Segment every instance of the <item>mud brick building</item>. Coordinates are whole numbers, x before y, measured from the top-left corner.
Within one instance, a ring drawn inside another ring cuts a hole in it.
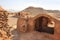
[[[55,40],[60,40],[60,21],[53,17],[47,14],[39,14],[31,18],[26,22],[28,22],[28,26],[20,26],[25,23],[25,21],[22,17],[21,20],[19,17],[17,24],[17,28],[19,32],[24,32],[28,31],[28,32],[38,31],[39,33],[41,31],[42,32],[45,33],[47,33],[46,36],[51,37]],[[53,26],[49,27],[45,29],[44,28],[43,26],[44,31],[43,32],[42,29],[39,29],[40,26],[41,22],[40,23],[41,19],[39,19],[43,17],[45,17],[49,19],[50,22],[51,23],[47,25],[51,25]],[[41,30],[39,32],[38,30],[38,29]],[[45,30],[47,29],[47,31]],[[20,28],[21,28],[21,29],[20,30]],[[37,30],[36,30],[36,29],[37,29]]]

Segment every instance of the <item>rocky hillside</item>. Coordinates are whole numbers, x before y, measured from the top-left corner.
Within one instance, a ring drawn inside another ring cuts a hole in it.
[[[59,18],[60,18],[60,11],[58,10],[47,10],[42,8],[36,7],[29,7],[23,10],[21,11],[24,12],[28,12],[32,14],[34,16],[38,14],[45,13],[49,14],[50,13],[54,15]]]
[[[34,16],[40,13],[46,13],[46,11],[42,8],[30,7],[27,8],[22,11],[24,12],[28,12],[32,14]]]

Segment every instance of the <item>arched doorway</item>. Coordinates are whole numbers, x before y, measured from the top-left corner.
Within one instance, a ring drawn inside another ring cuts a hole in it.
[[[35,30],[39,32],[43,32],[51,34],[54,34],[54,25],[55,25],[53,21],[51,21],[48,17],[42,16],[38,18],[35,20]],[[51,28],[50,25],[53,25]]]

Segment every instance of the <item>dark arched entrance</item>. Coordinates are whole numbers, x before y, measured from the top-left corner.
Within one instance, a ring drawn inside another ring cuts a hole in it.
[[[51,23],[52,24],[50,19],[48,17],[42,16],[38,18],[35,20],[35,30],[39,32],[43,32],[51,34],[54,34],[54,27],[48,27],[48,24]]]

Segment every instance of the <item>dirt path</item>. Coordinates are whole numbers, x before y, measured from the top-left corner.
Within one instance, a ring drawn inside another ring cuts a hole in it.
[[[53,40],[52,36],[51,38],[46,36],[47,34],[46,33],[34,32],[30,32],[22,33],[18,33],[15,29],[13,32],[12,30],[14,37],[13,35],[13,40]]]

